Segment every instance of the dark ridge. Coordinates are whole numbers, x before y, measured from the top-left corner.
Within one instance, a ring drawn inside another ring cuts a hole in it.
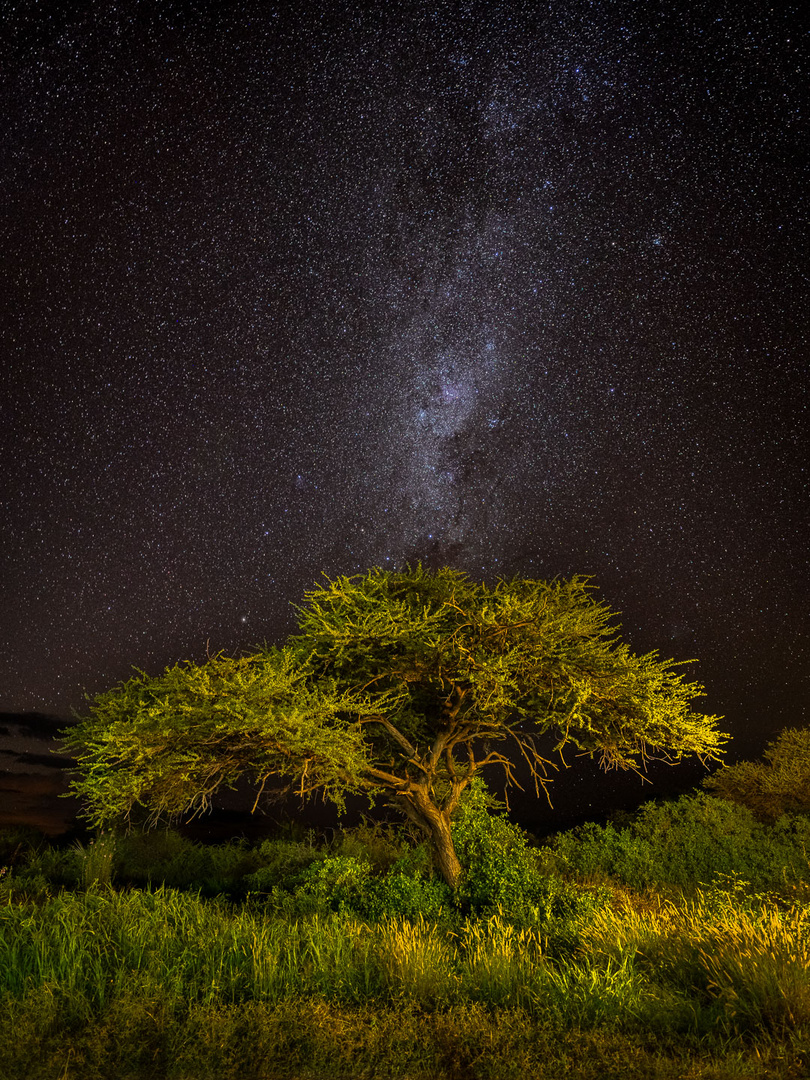
[[[56,753],[52,754],[23,753],[19,754],[11,754],[7,752],[5,756],[12,757],[15,763],[25,765],[40,765],[56,769],[69,769],[75,767],[76,763],[74,759],[70,757]]]
[[[0,734],[11,735],[9,727],[21,728],[35,737],[54,737],[66,727],[75,724],[75,720],[68,719],[50,714],[45,714],[36,712],[18,713],[2,712],[0,716]]]

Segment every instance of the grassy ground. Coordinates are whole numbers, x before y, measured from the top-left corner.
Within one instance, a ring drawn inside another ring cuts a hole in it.
[[[53,847],[23,832],[0,837],[0,1080],[305,1080],[510,1080],[810,1078],[810,869],[806,860],[807,822],[802,817],[760,827],[749,815],[701,795],[647,810],[627,829],[589,827],[545,847],[532,847],[520,829],[472,802],[453,829],[466,877],[455,894],[434,874],[429,855],[412,836],[389,826],[362,827],[319,844],[311,834],[204,847],[170,832],[102,836],[91,842]],[[738,866],[750,880],[728,873]]]
[[[501,1078],[518,1077],[810,1077],[810,912],[805,905],[745,904],[734,894],[708,891],[680,904],[637,899],[591,909],[589,917],[518,927],[497,915],[443,921],[390,919],[370,924],[342,912],[291,919],[256,904],[236,906],[163,888],[151,892],[95,886],[83,892],[6,901],[0,912],[0,1075],[11,1080],[83,1080],[97,1077],[248,1078],[299,1077]]]
[[[669,1080],[759,1078],[798,1079],[809,1075],[810,1055],[800,1040],[767,1040],[745,1045],[709,1045],[681,1038],[664,1040],[643,1033],[592,1029],[563,1031],[543,1024],[520,1010],[493,1010],[473,1004],[426,1012],[412,1003],[354,1009],[323,1001],[172,1008],[159,1000],[121,998],[93,1019],[66,1028],[54,998],[44,991],[29,1003],[23,1017],[4,1014],[1,1021],[16,1020],[14,1046],[3,1048],[2,1076],[32,1080],[123,1080],[164,1077],[174,1080],[268,1080],[272,1078],[446,1080],[527,1080],[587,1080]]]

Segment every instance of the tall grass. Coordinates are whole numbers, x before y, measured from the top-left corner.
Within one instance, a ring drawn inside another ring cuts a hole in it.
[[[562,1075],[589,1080],[761,1077],[795,1080],[810,1073],[810,911],[798,890],[758,896],[740,879],[714,873],[716,885],[636,891],[623,874],[611,879],[602,865],[575,865],[577,852],[608,851],[605,837],[575,841],[566,878],[551,872],[560,852],[532,848],[499,820],[489,836],[487,819],[472,808],[460,823],[459,842],[467,860],[466,888],[454,894],[432,874],[426,851],[391,834],[346,835],[320,847],[301,838],[203,848],[171,833],[111,838],[59,850],[32,844],[25,858],[10,848],[10,871],[0,883],[0,1076],[5,1080],[106,1080],[111,1076],[206,1080],[405,1076],[421,1080],[550,1080]],[[598,889],[582,887],[583,874],[603,883]]]
[[[600,956],[613,963],[632,963],[637,971],[680,992],[705,1010],[708,1005],[724,1027],[735,1032],[782,1031],[810,1027],[810,908],[801,904],[781,908],[773,904],[734,904],[731,894],[724,899],[712,890],[698,892],[694,898],[680,906],[667,902],[656,912],[601,910],[583,932],[582,949],[593,963]]]
[[[88,888],[96,884],[108,885],[112,882],[114,860],[116,851],[116,839],[114,833],[102,833],[97,837],[91,840],[86,846],[77,841],[75,848],[79,880],[84,888]]]
[[[92,885],[84,894],[61,893],[39,904],[7,904],[0,908],[0,994],[21,1000],[44,987],[59,995],[70,1013],[87,1018],[132,993],[169,1004],[228,1005],[308,999],[344,1004],[411,1002],[426,1007],[480,1003],[489,1007],[517,1009],[563,1027],[655,1028],[699,1032],[721,1028],[729,1035],[810,1029],[810,912],[802,906],[746,908],[718,904],[716,895],[706,893],[681,906],[664,902],[657,911],[598,909],[577,930],[576,945],[567,953],[551,943],[545,925],[517,928],[497,914],[481,920],[467,919],[454,929],[424,920],[392,919],[373,924],[340,913],[290,920],[251,908],[239,909],[167,889],[119,892]]]

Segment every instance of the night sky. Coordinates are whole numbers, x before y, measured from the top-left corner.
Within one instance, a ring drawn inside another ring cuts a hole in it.
[[[283,638],[294,627],[291,606],[318,577],[413,561],[456,566],[479,578],[592,574],[634,649],[699,661],[688,673],[708,688],[699,708],[725,715],[734,757],[757,755],[779,729],[808,722],[808,321],[808,34],[796,8],[734,2],[376,3],[24,3],[3,5],[0,235],[2,443],[0,710],[66,715],[131,672]]]

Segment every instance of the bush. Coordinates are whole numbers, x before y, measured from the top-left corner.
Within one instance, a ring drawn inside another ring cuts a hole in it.
[[[612,879],[642,890],[659,877],[655,867],[656,853],[650,842],[635,835],[631,827],[617,829],[610,823],[604,826],[593,823],[587,823],[554,839],[553,850],[557,857],[556,864],[561,868],[574,871],[579,876],[594,879]]]
[[[395,865],[401,864],[403,860],[408,860],[415,848],[424,849],[424,845],[414,841],[408,826],[397,826],[389,824],[364,821],[362,825],[342,832],[335,853],[340,855],[351,856],[370,863],[376,873],[385,873]]]
[[[277,886],[271,892],[273,906],[292,917],[333,912],[363,913],[368,906],[372,871],[370,864],[354,857],[337,855],[314,862],[299,875],[298,884],[290,891]]]
[[[497,810],[498,804],[491,797],[482,781],[475,779],[468,789],[452,828],[453,838],[457,854],[464,870],[464,875],[455,899],[461,908],[478,914],[499,913],[507,919],[524,919],[530,907],[544,904],[548,896],[548,883],[539,871],[537,853],[529,847],[527,835]]]
[[[260,857],[256,849],[250,849],[244,841],[234,841],[224,844],[208,846],[190,841],[174,831],[166,829],[144,832],[135,832],[119,837],[115,870],[117,879],[133,884],[164,884],[172,888],[200,891],[206,896],[238,890],[241,879],[260,865]]]
[[[313,847],[310,843],[272,839],[263,841],[256,853],[260,866],[241,880],[241,892],[272,892],[274,888],[289,889],[299,883],[304,872],[316,862],[326,860],[327,852]]]
[[[391,871],[385,876],[374,881],[373,888],[369,891],[367,907],[361,914],[377,920],[399,918],[416,919],[421,918],[438,923],[453,910],[453,893],[447,884],[437,877],[414,876],[398,871]]]
[[[744,761],[722,768],[704,780],[702,786],[714,795],[747,806],[761,821],[774,822],[784,814],[810,814],[810,726],[800,729],[785,729],[775,740],[768,744],[763,754],[763,761]]]
[[[398,917],[438,919],[452,908],[452,892],[441,879],[395,870],[381,876],[376,876],[370,863],[352,856],[334,855],[313,863],[300,874],[297,884],[290,890],[275,884],[270,891],[272,906],[292,918],[317,914],[322,915],[339,912],[375,921]]]
[[[82,877],[80,860],[76,849],[46,847],[33,853],[26,864],[13,874],[19,885],[27,885],[29,881],[38,883],[36,891],[40,891],[43,881],[49,888],[76,888],[81,882]]]
[[[701,793],[683,796],[674,802],[648,804],[640,810],[631,824],[621,829],[591,823],[556,838],[553,849],[561,867],[585,877],[609,878],[639,890],[662,886],[690,890],[721,875],[740,875],[757,891],[782,890],[797,881],[810,881],[807,852],[810,841],[810,822],[805,818],[784,816],[771,826],[760,823],[745,807]]]
[[[32,854],[42,849],[48,843],[45,835],[35,828],[20,826],[0,829],[0,866],[13,867],[25,863]]]

